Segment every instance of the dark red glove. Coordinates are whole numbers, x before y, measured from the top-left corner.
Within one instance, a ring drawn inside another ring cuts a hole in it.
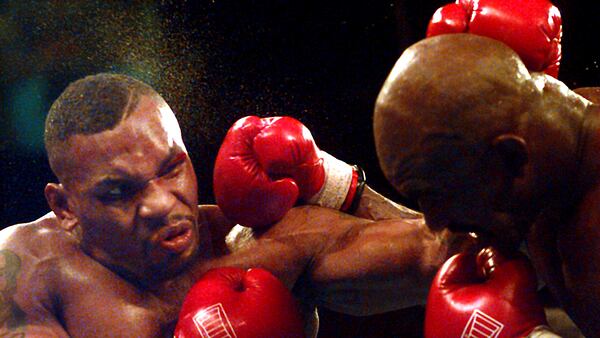
[[[547,0],[458,0],[454,3],[439,8],[434,14],[427,29],[427,37],[449,33],[470,33],[489,37],[504,42],[516,51],[530,71],[544,72],[556,78],[559,70],[561,55],[562,21],[560,11]]]
[[[526,337],[537,327],[536,333],[543,330],[547,336],[552,334],[547,330],[545,315],[536,291],[537,283],[532,266],[523,255],[510,259],[502,257],[499,252],[492,248],[486,248],[477,255],[463,253],[454,256],[447,261],[438,272],[432,284],[426,306],[425,337],[430,338],[484,337],[505,338]]]
[[[362,172],[357,167],[353,167],[319,150],[309,130],[299,121],[290,117],[275,117],[261,118],[254,116],[248,116],[239,120],[230,128],[216,158],[213,180],[214,191],[217,203],[227,217],[233,221],[245,226],[258,227],[269,225],[281,219],[288,210],[298,203],[314,204],[345,211],[350,210],[360,197]]]
[[[267,271],[262,269],[255,269],[245,270],[237,268],[224,267],[212,270],[206,273],[193,287],[188,294],[182,307],[176,327],[174,337],[179,338],[223,338],[227,337],[248,338],[282,337],[299,338],[304,336],[302,317],[297,302],[289,291],[277,278]]]

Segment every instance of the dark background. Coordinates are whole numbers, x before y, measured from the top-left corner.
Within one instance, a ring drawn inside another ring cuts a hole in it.
[[[428,21],[435,9],[448,1],[410,1],[213,1],[139,1],[117,2],[83,1],[0,1],[0,186],[1,192],[0,227],[35,219],[48,211],[43,193],[46,182],[56,180],[49,169],[43,147],[43,120],[50,105],[69,82],[89,74],[101,72],[123,72],[137,77],[153,85],[167,100],[181,121],[184,137],[199,177],[200,203],[213,203],[211,179],[214,158],[227,129],[237,119],[246,115],[289,115],[299,119],[311,130],[320,148],[347,162],[359,164],[366,170],[369,184],[385,195],[402,202],[384,179],[378,167],[372,136],[372,109],[379,89],[397,58],[405,48],[423,38]],[[599,5],[581,1],[557,0],[553,3],[561,10],[563,21],[563,59],[559,78],[571,88],[600,85]],[[396,318],[404,318],[396,323],[390,316],[354,319],[350,326],[343,316],[327,313],[323,316],[340,319],[325,321],[321,336],[361,337],[418,336],[423,309],[392,314]]]

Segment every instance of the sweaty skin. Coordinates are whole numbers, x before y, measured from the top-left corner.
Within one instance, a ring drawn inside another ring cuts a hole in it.
[[[600,127],[599,88],[588,88],[572,91],[560,81],[540,73],[529,73],[517,55],[505,45],[489,38],[465,34],[452,34],[425,39],[407,49],[400,58],[389,75],[377,99],[374,116],[375,141],[381,166],[386,176],[399,192],[419,204],[429,226],[435,229],[449,228],[453,230],[478,232],[481,238],[492,241],[505,250],[515,250],[524,239],[537,272],[587,337],[596,337],[600,331],[600,322],[596,319],[600,311],[600,234]]]
[[[397,205],[367,188],[356,217],[328,209],[310,206],[294,208],[279,222],[263,233],[253,233],[237,227],[226,219],[215,205],[198,205],[195,174],[173,113],[159,96],[143,96],[133,111],[113,129],[89,135],[75,135],[68,139],[64,155],[69,158],[58,174],[61,183],[48,183],[45,193],[52,212],[34,222],[12,226],[0,231],[0,270],[3,275],[1,336],[54,337],[171,337],[183,299],[195,280],[210,268],[221,266],[263,267],[275,274],[295,293],[307,311],[307,336],[314,336],[315,323],[311,315],[318,304],[353,314],[371,314],[417,304],[424,302],[428,286],[437,267],[464,242],[447,231],[433,232],[425,224],[422,215]]]

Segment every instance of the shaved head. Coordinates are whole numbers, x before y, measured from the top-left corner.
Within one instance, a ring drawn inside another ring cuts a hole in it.
[[[562,183],[553,178],[560,176],[553,161],[573,163],[582,116],[590,103],[569,89],[561,82],[542,73],[530,73],[514,51],[499,41],[471,34],[447,34],[425,39],[408,48],[393,67],[378,96],[374,113],[374,134],[377,153],[382,171],[398,192],[417,204],[432,227],[465,230],[478,229],[507,237],[508,228],[516,229],[509,240],[517,239],[522,234],[520,226],[531,213],[532,203]],[[506,214],[518,215],[509,219]]]
[[[526,112],[539,93],[531,76],[515,52],[500,42],[471,34],[451,34],[425,39],[407,49],[399,59],[390,73],[377,99],[374,116],[374,129],[376,146],[382,169],[392,184],[396,182],[396,173],[405,152],[428,136],[437,134],[469,142],[484,139],[501,132],[507,132],[515,128],[519,112]]]

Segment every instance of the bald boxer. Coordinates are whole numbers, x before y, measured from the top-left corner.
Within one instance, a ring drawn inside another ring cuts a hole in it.
[[[277,221],[262,230],[260,236],[235,227],[215,205],[198,205],[196,177],[175,116],[161,96],[146,84],[124,75],[99,74],[73,82],[52,105],[46,121],[45,142],[51,167],[59,182],[46,185],[45,194],[52,212],[30,223],[11,226],[0,232],[1,268],[6,279],[2,284],[2,336],[84,337],[172,337],[183,301],[193,284],[216,267],[265,268],[293,292],[305,313],[304,322],[309,337],[315,334],[314,309],[318,305],[359,316],[423,303],[433,274],[451,252],[451,246],[456,237],[446,232],[432,232],[427,228],[421,215],[390,202],[367,187],[361,196],[355,216],[332,209],[315,206],[292,207]],[[264,305],[256,300],[257,309]]]
[[[397,190],[419,205],[431,229],[448,228],[455,231],[473,231],[507,251],[515,250],[524,239],[537,272],[587,337],[597,337],[600,330],[600,286],[597,282],[600,278],[599,177],[600,127],[599,88],[572,91],[561,82],[542,73],[529,72],[515,52],[502,43],[488,38],[465,34],[435,36],[416,43],[404,52],[390,73],[377,98],[374,115],[374,130],[377,152],[383,172]]]

